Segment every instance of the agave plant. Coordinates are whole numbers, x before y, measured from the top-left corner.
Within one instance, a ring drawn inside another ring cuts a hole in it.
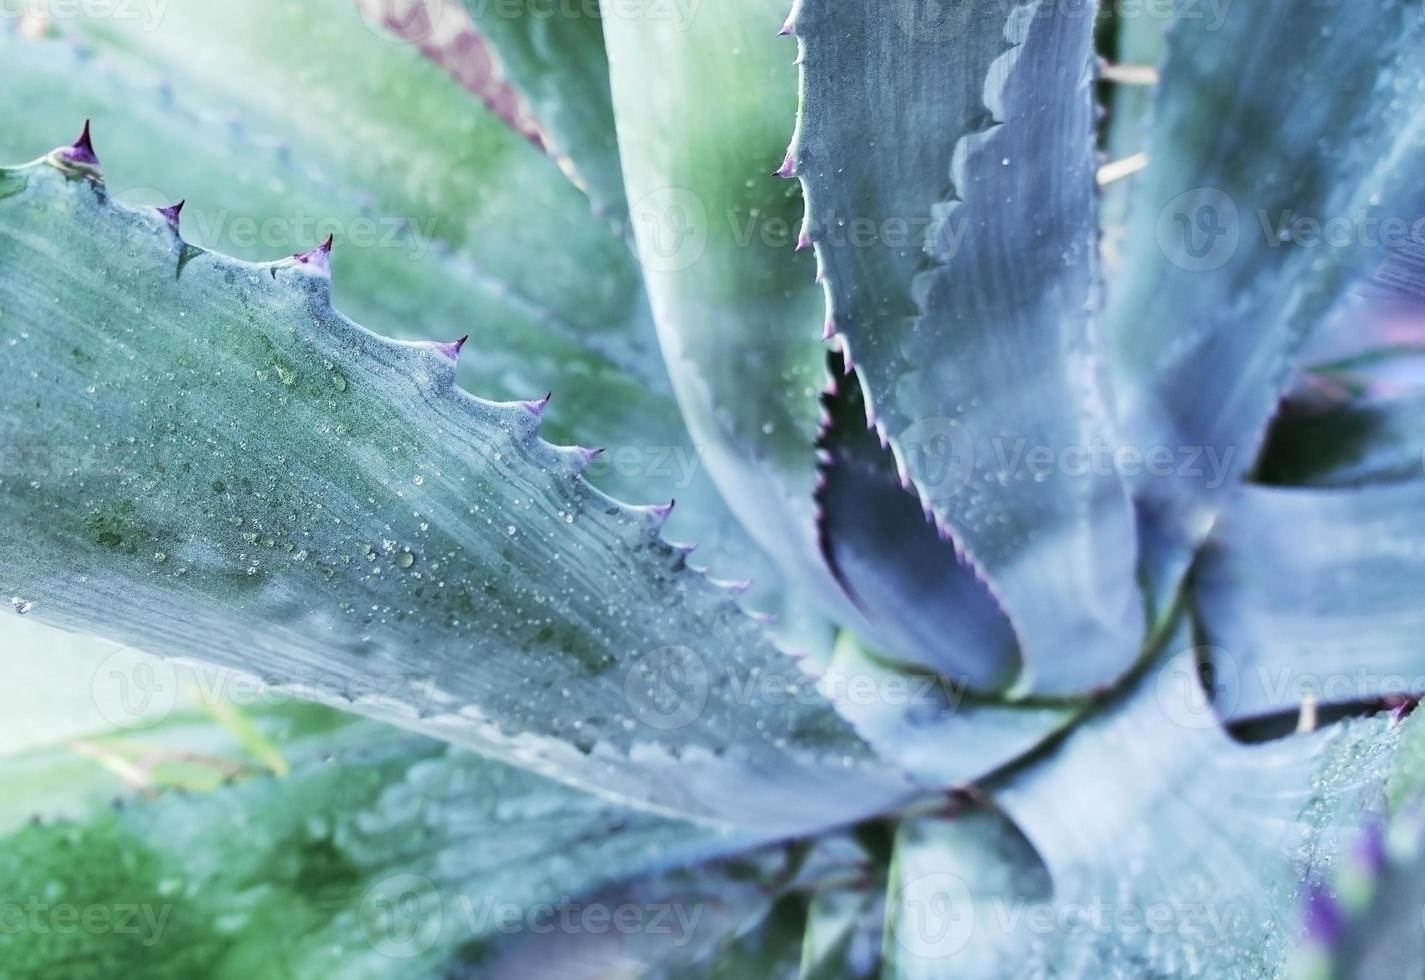
[[[0,159],[36,161],[0,170],[0,591],[10,599],[13,709],[0,828],[0,974],[7,976],[1400,977],[1425,965],[1425,734],[1410,710],[1425,684],[1420,359],[1425,327],[1425,13],[1419,1],[941,0],[638,0],[53,2],[7,13],[0,36]],[[66,683],[84,702],[113,682],[106,730],[80,734],[53,717]],[[36,621],[133,649],[58,640]]]

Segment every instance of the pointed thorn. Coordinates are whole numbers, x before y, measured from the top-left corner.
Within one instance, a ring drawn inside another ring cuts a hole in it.
[[[810,236],[805,230],[800,235],[796,247],[796,251],[801,252],[811,247],[812,243]]]
[[[179,230],[180,222],[180,215],[186,203],[186,199],[179,201],[175,204],[157,209],[158,213],[165,218],[171,228],[175,231]]]
[[[821,339],[827,342],[836,336],[836,331],[835,322],[833,317],[828,317],[825,322],[823,333]]]
[[[793,20],[789,18],[779,30],[777,36],[780,37],[785,37],[792,36],[795,30]]]
[[[783,162],[779,169],[774,172],[773,176],[784,178],[792,178],[795,174],[795,165],[794,156],[791,150],[788,150]]]
[[[90,166],[99,166],[99,161],[93,147],[91,135],[91,121],[86,119],[81,134],[75,142],[66,152],[66,156],[70,161]]]
[[[291,257],[300,264],[309,265],[316,271],[330,274],[330,255],[333,244],[333,236],[329,234],[326,240],[318,247],[307,252],[295,254]]]
[[[591,463],[605,451],[602,447],[590,449],[581,447],[578,450],[582,458],[583,463],[587,465]]]
[[[522,403],[524,408],[533,416],[538,419],[542,417],[552,397],[552,392],[547,392],[543,398]]]
[[[648,507],[648,511],[660,526],[666,521],[676,506],[676,498],[672,498],[667,504],[655,505]]]
[[[437,343],[433,346],[453,362],[458,362],[461,351],[468,339],[468,334],[453,342],[445,343]]]

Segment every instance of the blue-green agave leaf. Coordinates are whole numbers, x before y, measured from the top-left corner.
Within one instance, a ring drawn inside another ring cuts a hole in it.
[[[1338,490],[1244,487],[1230,498],[1194,573],[1194,594],[1203,631],[1215,665],[1216,708],[1229,720],[1295,709],[1306,696],[1324,703],[1387,700],[1425,692],[1425,609],[1419,599],[1425,586],[1425,542],[1421,541],[1420,514],[1425,502],[1425,480]]]
[[[1229,487],[1252,467],[1277,401],[1287,386],[1304,342],[1355,281],[1385,259],[1380,237],[1386,221],[1411,223],[1425,213],[1419,187],[1425,162],[1425,15],[1416,0],[1360,3],[1268,1],[1226,6],[1213,18],[1198,4],[1180,3],[1154,114],[1149,166],[1137,182],[1121,265],[1110,282],[1109,322],[1119,405],[1126,441],[1139,449],[1214,454],[1225,463],[1223,475],[1205,467],[1175,467],[1168,475],[1143,475],[1134,486],[1143,514],[1145,573],[1159,601],[1173,589]]]
[[[742,842],[688,824],[637,813],[522,771],[423,739],[391,736],[383,726],[361,721],[367,744],[338,752],[328,761],[309,753],[287,779],[260,778],[209,793],[178,793],[91,812],[83,819],[36,824],[8,836],[0,853],[0,880],[9,896],[29,896],[48,907],[105,908],[127,917],[125,929],[5,929],[0,936],[7,978],[51,977],[57,963],[78,980],[130,975],[156,978],[272,976],[277,977],[426,978],[450,975],[484,946],[502,942],[508,928],[534,921],[545,910],[575,906],[617,881],[727,852]]]
[[[814,496],[817,480],[816,442],[821,426],[820,397],[827,384],[826,354],[819,340],[822,312],[811,257],[792,252],[802,208],[794,185],[773,178],[794,124],[796,75],[791,52],[773,36],[784,13],[773,0],[736,0],[702,5],[684,30],[667,17],[664,3],[639,0],[604,22],[617,126],[634,237],[669,373],[693,441],[731,508],[758,542],[845,620],[855,615],[819,548]]]
[[[654,980],[695,976],[733,980],[744,976],[796,979],[809,912],[806,894],[827,882],[845,881],[857,874],[863,852],[843,836],[833,835],[813,843],[799,842],[631,880],[592,897],[601,907],[667,908],[670,912],[658,928],[642,930],[560,930],[552,934],[534,929],[520,930],[471,960],[475,975],[492,980],[521,980],[526,977],[549,976],[581,980],[627,975]]]
[[[998,812],[958,800],[944,813],[920,815],[904,821],[897,833],[890,877],[884,948],[886,980],[934,980],[951,975],[958,978],[1028,976],[1015,971],[1024,965],[1025,944],[1016,927],[1027,907],[1047,907],[1054,893],[1048,872],[1025,837]]]
[[[113,202],[83,141],[24,168],[0,170],[0,341],[10,351],[0,403],[0,438],[31,450],[5,479],[0,585],[43,621],[112,637],[154,652],[217,661],[279,684],[299,683],[311,672],[404,681],[348,706],[633,802],[694,818],[786,831],[860,816],[892,804],[905,790],[725,592],[685,567],[686,551],[661,541],[658,515],[616,503],[581,480],[592,454],[545,444],[530,405],[484,402],[453,386],[460,344],[400,343],[372,335],[332,310],[325,248],[264,266],[188,247],[163,217]],[[827,806],[805,806],[819,792]]]
[[[824,694],[878,752],[929,788],[964,786],[1023,755],[1074,721],[1085,710],[1083,705],[1035,705],[982,698],[962,683],[935,674],[903,672],[874,659],[849,635],[842,634],[829,665],[818,681]]]
[[[1297,909],[1312,882],[1324,878],[1353,839],[1362,814],[1381,809],[1405,727],[1386,717],[1343,722],[1321,731],[1257,745],[1236,744],[1221,731],[1199,678],[1195,651],[1189,647],[1146,675],[1123,703],[1080,726],[1055,750],[990,787],[995,801],[1020,828],[1043,859],[1053,881],[1053,902],[1038,911],[1021,907],[1016,941],[1027,954],[1013,974],[1092,978],[1276,976],[1298,937]],[[984,940],[1005,947],[1001,924],[992,922]],[[1176,643],[1190,642],[1182,629]]]
[[[1093,8],[984,0],[956,4],[932,20],[923,4],[881,6],[799,0],[788,24],[801,46],[802,108],[786,171],[800,176],[807,195],[806,229],[825,278],[831,325],[853,358],[879,428],[895,452],[902,471],[968,561],[985,576],[1017,633],[1025,665],[1023,689],[1055,694],[1079,692],[1110,681],[1136,659],[1143,628],[1142,605],[1133,581],[1136,543],[1124,482],[1112,468],[1062,465],[1113,445],[1093,325],[1096,279]]]
[[[821,483],[817,493],[822,547],[834,574],[871,626],[880,654],[902,663],[926,667],[962,688],[991,691],[1008,687],[1018,676],[1020,660],[1014,631],[987,588],[958,557],[953,543],[940,537],[917,500],[897,479],[892,456],[866,425],[863,397],[853,376],[839,380],[825,399],[828,418],[821,438],[822,456]]]
[[[874,889],[869,881],[862,880],[825,887],[816,892],[807,909],[805,934],[802,940],[799,980],[869,980],[880,975],[881,959],[881,937],[885,915],[884,887]]]
[[[64,21],[90,35],[87,52],[60,41],[33,42],[0,29],[0,159],[30,158],[56,142],[53,120],[93,117],[103,137],[107,183],[121,202],[162,206],[186,197],[180,224],[187,241],[256,261],[311,248],[328,230],[338,233],[336,299],[358,321],[397,338],[448,341],[471,332],[482,356],[462,359],[456,377],[467,388],[509,402],[554,396],[543,408],[544,433],[552,440],[606,448],[587,474],[596,486],[618,497],[661,506],[679,500],[664,530],[671,539],[697,543],[698,561],[726,581],[754,580],[753,605],[783,612],[780,577],[725,509],[682,425],[632,259],[552,164],[405,46],[380,40],[343,0],[317,0],[297,7],[257,0],[239,9],[229,4],[183,5],[184,20],[169,24],[193,43],[139,48],[140,64],[129,53],[129,36],[102,34],[103,24]],[[393,180],[388,148],[395,142],[420,181]],[[373,87],[374,97],[353,97],[353,64]],[[304,99],[285,98],[289,77],[303,77]],[[228,49],[225,39],[253,35],[241,57]],[[347,123],[337,132],[325,128],[334,113]],[[272,21],[291,32],[273,35],[264,25]],[[212,62],[231,67],[231,73],[211,72]],[[243,113],[237,125],[222,107]],[[468,215],[469,231],[451,216]]]

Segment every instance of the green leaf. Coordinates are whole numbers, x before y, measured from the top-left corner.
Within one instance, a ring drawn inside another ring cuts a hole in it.
[[[586,897],[615,881],[715,855],[737,843],[686,824],[637,814],[520,771],[424,740],[383,738],[324,763],[310,757],[286,780],[261,779],[212,793],[181,795],[99,811],[84,821],[31,826],[7,838],[0,861],[0,878],[35,926],[0,931],[7,978],[53,977],[56,968],[79,980],[128,975],[151,977],[433,977],[446,975],[479,943],[499,940],[508,923],[533,921],[543,907]],[[107,909],[109,928],[56,929],[62,909]]]
[[[809,830],[884,809],[906,792],[727,594],[685,566],[685,553],[658,538],[659,515],[613,502],[579,478],[589,455],[540,441],[537,409],[482,401],[453,387],[455,347],[393,342],[367,332],[332,310],[322,250],[270,265],[251,265],[186,246],[161,217],[114,204],[94,172],[60,152],[9,175],[26,187],[0,202],[0,340],[10,351],[0,403],[0,441],[33,450],[5,481],[0,587],[30,603],[37,619],[110,636],[165,655],[199,656],[286,685],[331,676],[365,682],[360,694],[326,684],[322,697],[647,807],[751,828]]]
[[[1339,490],[1244,487],[1229,499],[1195,571],[1194,592],[1204,635],[1214,649],[1217,710],[1230,720],[1295,709],[1306,695],[1326,704],[1387,699],[1425,691],[1425,657],[1419,644],[1425,616],[1419,599],[1425,583],[1425,549],[1422,545],[1419,516],[1425,501],[1425,483],[1418,481]]]
[[[801,0],[790,23],[802,46],[802,109],[789,163],[806,188],[808,233],[825,275],[833,325],[850,349],[879,428],[909,481],[992,588],[1017,634],[1026,666],[1021,688],[1047,694],[1078,693],[1119,676],[1136,658],[1144,622],[1134,581],[1134,530],[1125,486],[1112,468],[1066,466],[1062,461],[1112,444],[1093,328],[1096,268],[1093,18],[992,0],[959,3],[932,20],[923,4],[881,6]]]
[[[794,185],[773,178],[794,125],[796,81],[792,49],[773,36],[785,12],[781,0],[726,0],[701,6],[683,30],[659,0],[634,0],[604,22],[619,140],[633,230],[670,377],[700,456],[731,507],[756,541],[843,618],[865,629],[827,568],[818,541],[814,496],[817,480],[815,446],[821,423],[819,398],[827,383],[826,354],[818,340],[823,314],[810,256],[792,254],[802,208]]]
[[[479,33],[493,49],[502,75],[521,93],[550,151],[578,186],[588,194],[596,214],[606,218],[621,230],[628,215],[615,131],[608,67],[598,3],[552,2],[548,0],[465,0],[464,5]],[[684,27],[685,16],[680,4],[664,5],[676,29]],[[623,5],[610,7],[616,17]]]
[[[449,341],[470,332],[481,356],[462,358],[457,377],[464,387],[503,400],[534,399],[551,390],[544,431],[553,440],[607,449],[587,473],[592,483],[616,497],[657,504],[679,500],[666,530],[671,539],[697,543],[699,560],[726,580],[755,580],[755,606],[780,611],[787,602],[778,573],[729,515],[684,429],[662,363],[635,264],[555,167],[412,50],[374,34],[345,0],[319,0],[296,6],[256,0],[250,4],[185,4],[164,23],[188,44],[163,44],[145,34],[108,36],[117,26],[83,19],[62,23],[85,30],[96,53],[85,55],[60,42],[34,43],[0,31],[0,113],[9,121],[0,133],[0,159],[32,158],[56,141],[55,120],[96,119],[110,189],[124,203],[161,206],[186,197],[182,231],[189,242],[258,261],[311,248],[328,230],[337,232],[335,297],[345,311],[374,329],[399,338]],[[353,65],[406,94],[402,104],[353,91]],[[421,180],[391,174],[393,140]],[[288,78],[302,77],[305,98],[288,99]],[[333,113],[347,123],[336,133],[326,129]],[[272,37],[268,22],[286,26],[290,33]],[[229,49],[233,37],[249,38],[241,52]]]
[[[1221,473],[1203,466],[1140,479],[1135,489],[1143,509],[1145,572],[1160,603],[1176,584],[1230,486],[1254,465],[1272,409],[1288,384],[1301,346],[1349,287],[1384,259],[1380,231],[1385,220],[1412,222],[1425,212],[1418,189],[1425,166],[1425,115],[1417,95],[1425,89],[1425,19],[1415,0],[1367,5],[1270,0],[1224,7],[1219,18],[1180,3],[1154,115],[1149,167],[1136,183],[1122,265],[1110,284],[1109,322],[1120,412],[1128,445],[1210,452],[1225,462]],[[1300,231],[1299,218],[1316,222],[1316,236]]]

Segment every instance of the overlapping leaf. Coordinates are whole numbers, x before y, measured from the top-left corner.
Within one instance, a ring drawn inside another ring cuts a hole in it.
[[[288,684],[315,670],[401,682],[354,707],[643,805],[715,821],[787,830],[806,819],[808,794],[827,794],[814,822],[832,823],[889,805],[904,791],[726,594],[684,566],[685,553],[658,539],[658,515],[614,503],[579,479],[587,453],[553,448],[538,438],[538,406],[486,403],[453,388],[455,346],[399,344],[369,334],[331,310],[322,251],[270,265],[250,265],[187,247],[161,216],[116,206],[79,151],[57,151],[49,160],[0,175],[1,331],[10,351],[0,418],[4,441],[29,449],[28,461],[3,478],[7,505],[0,573],[5,591],[31,604],[36,618],[125,640],[155,652],[201,657]]]
[[[1113,468],[1073,464],[1112,445],[1092,323],[1096,270],[1092,5],[978,2],[935,8],[915,4],[867,5],[801,0],[788,24],[802,45],[802,112],[788,164],[807,188],[807,233],[825,273],[832,327],[846,339],[871,405],[904,473],[967,558],[985,575],[1016,630],[1026,664],[1026,689],[1069,694],[1110,681],[1134,660],[1144,624],[1133,579],[1134,533],[1127,495]]]

